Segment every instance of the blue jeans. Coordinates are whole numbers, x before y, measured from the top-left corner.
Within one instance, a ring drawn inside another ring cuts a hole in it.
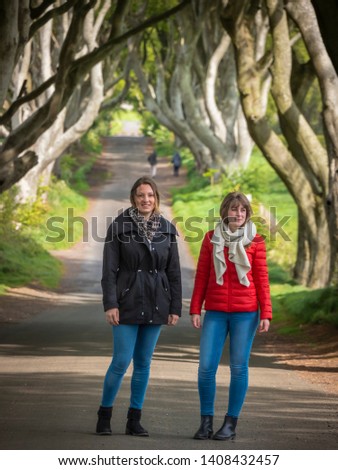
[[[238,417],[243,405],[248,387],[248,368],[251,349],[256,330],[259,322],[259,317],[258,312],[251,312],[229,313],[217,311],[207,311],[204,318],[200,343],[200,357],[198,373],[198,385],[200,400],[201,415],[214,415],[214,404],[216,392],[216,375],[223,351],[226,339],[229,333],[230,361],[230,382],[228,406],[227,414],[234,417]]]
[[[161,325],[120,325],[118,326],[112,326],[113,336],[113,358],[105,376],[103,389],[102,404],[103,407],[112,407],[116,397],[122,383],[123,377],[133,359],[133,370],[131,382],[130,408],[142,409],[143,404],[148,384],[152,357],[161,329]]]

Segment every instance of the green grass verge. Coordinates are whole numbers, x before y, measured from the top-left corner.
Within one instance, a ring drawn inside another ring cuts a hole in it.
[[[53,182],[48,191],[48,199],[43,203],[40,198],[32,205],[13,205],[7,212],[11,211],[10,217],[0,219],[0,286],[0,294],[5,292],[7,287],[16,287],[30,284],[34,284],[49,288],[55,288],[58,284],[62,275],[62,264],[49,252],[53,250],[65,249],[69,247],[81,238],[82,228],[81,224],[70,223],[70,213],[73,218],[83,214],[87,207],[87,201],[85,197],[80,195],[70,188],[63,181]],[[61,228],[56,233],[60,236],[55,240],[56,230],[52,231],[47,228],[52,227],[51,220],[58,220]]]
[[[38,243],[33,239],[22,232],[16,231],[8,231],[5,233],[1,232],[0,251],[0,294],[5,294],[7,287],[17,287],[29,284],[34,284],[42,286],[46,288],[53,288],[57,287],[62,271],[61,263],[51,255]]]
[[[0,197],[0,295],[4,294],[7,288],[23,286],[29,284],[51,289],[57,287],[62,275],[62,264],[50,253],[54,250],[67,249],[80,240],[86,227],[86,221],[83,215],[87,208],[87,198],[82,193],[89,188],[85,177],[91,169],[96,158],[91,154],[87,158],[74,164],[75,158],[67,155],[64,162],[61,162],[61,168],[67,181],[53,179],[49,187],[40,188],[36,201],[30,204],[20,204],[16,202],[16,190],[12,188],[4,193]]]

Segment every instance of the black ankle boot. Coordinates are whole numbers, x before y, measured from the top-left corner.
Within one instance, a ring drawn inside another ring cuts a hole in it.
[[[98,419],[96,429],[96,434],[103,435],[111,435],[112,433],[110,422],[112,414],[112,407],[103,407],[101,405],[97,413],[98,417]]]
[[[140,423],[141,415],[141,410],[139,409],[129,408],[127,418],[128,419],[125,433],[128,435],[139,436],[148,437],[149,435],[148,431],[147,431],[142,427]]]
[[[234,439],[236,435],[235,430],[237,423],[238,418],[233,417],[226,415],[222,427],[214,434],[213,439],[218,440],[232,440]]]
[[[201,422],[200,427],[193,437],[195,439],[204,440],[209,439],[212,437],[213,431],[213,416],[211,415],[201,415]]]

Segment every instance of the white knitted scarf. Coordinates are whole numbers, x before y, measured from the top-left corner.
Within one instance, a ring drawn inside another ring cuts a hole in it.
[[[224,246],[229,247],[228,255],[228,259],[235,264],[237,275],[240,283],[248,288],[250,284],[246,274],[250,271],[251,267],[244,247],[252,242],[256,234],[256,227],[254,223],[249,220],[244,227],[241,227],[234,232],[229,229],[227,225],[220,222],[217,224],[213,235],[211,241],[213,244],[213,257],[217,284],[223,285],[223,276],[227,268],[227,267],[224,255]]]

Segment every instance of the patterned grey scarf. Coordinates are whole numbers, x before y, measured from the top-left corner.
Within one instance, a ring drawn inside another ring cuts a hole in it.
[[[133,221],[136,225],[138,229],[139,235],[146,237],[150,241],[152,241],[160,225],[160,221],[161,215],[154,212],[149,218],[150,219],[145,219],[139,212],[137,208],[132,208],[132,206],[129,210],[129,214]]]

